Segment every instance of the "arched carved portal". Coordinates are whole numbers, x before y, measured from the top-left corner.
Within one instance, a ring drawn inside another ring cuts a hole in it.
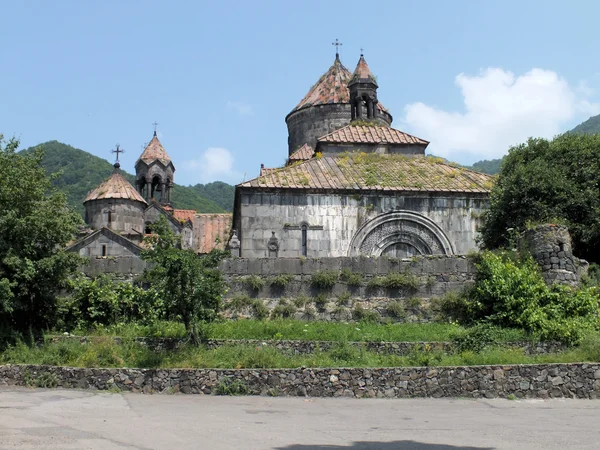
[[[420,255],[452,255],[454,251],[450,241],[442,229],[429,218],[410,211],[395,211],[380,215],[366,223],[357,231],[350,244],[349,256],[360,255],[375,256],[408,257]]]

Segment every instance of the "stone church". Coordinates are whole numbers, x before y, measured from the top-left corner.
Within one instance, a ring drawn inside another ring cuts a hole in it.
[[[259,176],[236,186],[231,246],[234,254],[249,258],[272,257],[332,257],[362,255],[371,256],[409,257],[415,255],[449,255],[464,254],[477,247],[475,241],[480,215],[487,207],[493,177],[456,166],[438,158],[424,155],[429,142],[393,128],[391,115],[378,98],[378,84],[362,54],[353,73],[345,68],[337,53],[334,63],[286,117],[289,136],[287,165],[280,168],[261,168]]]
[[[181,236],[183,248],[192,248],[199,253],[206,253],[216,246],[223,247],[229,238],[231,214],[199,214],[194,210],[174,209],[172,205],[172,193],[174,186],[175,166],[155,133],[136,162],[135,167],[136,176],[135,187],[121,174],[119,162],[115,163],[113,173],[97,187],[89,192],[84,200],[86,229],[82,231],[80,238],[69,246],[68,250],[77,252],[82,256],[91,257],[91,266],[85,270],[92,273],[108,272],[139,273],[143,271],[144,264],[139,257],[142,250],[142,240],[150,231],[150,225],[158,220],[160,216],[165,216],[174,233]]]

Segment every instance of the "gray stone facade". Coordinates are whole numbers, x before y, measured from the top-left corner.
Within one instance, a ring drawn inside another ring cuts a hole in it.
[[[476,249],[475,239],[481,214],[488,206],[487,194],[465,193],[388,193],[382,192],[364,193],[360,192],[298,193],[291,190],[265,191],[241,190],[239,212],[236,216],[239,222],[234,225],[241,242],[241,256],[248,258],[260,258],[268,256],[268,242],[274,231],[279,243],[278,257],[336,257],[363,254],[369,256],[395,256],[399,257],[427,254],[453,255],[464,254]],[[302,249],[302,224],[307,226],[306,255]]]
[[[0,386],[34,386],[37,379],[54,380],[56,387],[99,390],[116,389],[147,394],[156,393],[214,394],[219,384],[236,380],[245,387],[249,395],[380,398],[430,397],[505,398],[512,395],[518,398],[572,398],[595,399],[600,398],[600,364],[561,364],[442,367],[354,368],[236,369],[121,369],[77,368],[31,365],[0,365]]]
[[[135,200],[110,198],[111,199],[101,199],[85,202],[86,215],[85,221],[92,229],[96,230],[105,227],[119,233],[134,237],[137,236],[139,242],[144,232],[144,213],[146,206],[144,203]]]
[[[292,111],[286,118],[286,122],[288,130],[288,149],[290,154],[306,143],[315,148],[317,143],[317,139],[338,129],[350,124],[351,120],[351,107],[350,103],[341,103],[337,104],[329,104],[312,106]],[[387,125],[390,125],[392,121],[392,116],[388,113],[384,111],[379,111],[378,120]]]

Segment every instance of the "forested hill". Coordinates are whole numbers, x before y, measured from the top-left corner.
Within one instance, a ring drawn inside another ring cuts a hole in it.
[[[69,204],[79,212],[84,213],[83,201],[87,193],[98,185],[112,173],[114,165],[103,159],[84,151],[56,141],[51,141],[39,145],[45,152],[43,163],[48,174],[62,172],[52,183],[67,194]],[[199,184],[192,186],[175,185],[172,193],[173,207],[183,209],[194,209],[200,213],[232,212],[234,187],[222,182],[214,182],[205,185]],[[121,169],[124,176],[133,184],[135,180],[134,176]],[[33,151],[34,146],[22,151],[27,152]]]
[[[475,163],[471,166],[468,167],[474,170],[480,172],[493,175],[498,174],[500,171],[501,164],[504,159],[504,157],[500,159],[485,160],[479,161]]]
[[[595,116],[589,118],[589,119],[578,125],[569,132],[573,133],[590,134],[595,134],[600,133],[600,114]]]

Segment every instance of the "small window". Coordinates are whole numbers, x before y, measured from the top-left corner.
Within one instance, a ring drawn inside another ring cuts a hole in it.
[[[112,211],[109,210],[108,213],[108,227],[110,228],[112,224]]]
[[[102,245],[102,256],[107,256],[107,247],[106,245]]]
[[[307,256],[307,234],[308,226],[304,223],[301,227],[301,246],[302,256]]]

